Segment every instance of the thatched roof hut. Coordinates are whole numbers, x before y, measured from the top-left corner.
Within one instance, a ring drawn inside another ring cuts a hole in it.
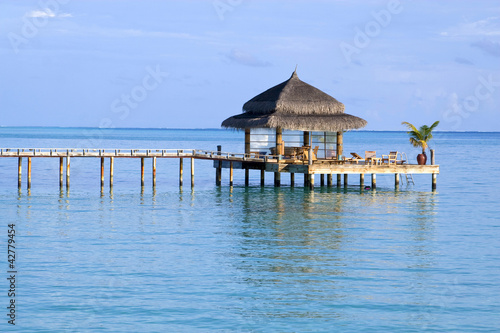
[[[269,89],[246,102],[243,107],[243,113],[230,117],[222,122],[222,127],[242,129],[257,128],[279,128],[292,130],[340,132],[345,130],[362,128],[368,124],[365,120],[355,116],[344,113],[344,105],[331,96],[312,86],[300,80],[294,70],[290,79]]]

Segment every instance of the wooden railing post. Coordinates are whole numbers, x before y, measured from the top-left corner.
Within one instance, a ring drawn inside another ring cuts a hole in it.
[[[216,186],[220,186],[221,184],[221,173],[222,175],[221,160],[219,159],[217,160],[216,177]],[[218,145],[217,148],[217,155],[221,155],[221,145]]]
[[[18,157],[18,188],[21,188],[22,184],[22,157]]]

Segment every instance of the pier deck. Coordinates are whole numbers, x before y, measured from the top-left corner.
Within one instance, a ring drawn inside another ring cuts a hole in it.
[[[439,165],[434,165],[432,150],[431,165],[397,164],[352,164],[330,159],[317,160],[309,164],[305,161],[289,160],[270,155],[259,157],[253,154],[222,152],[219,146],[217,151],[193,149],[93,149],[71,148],[0,148],[0,158],[18,158],[18,170],[19,188],[21,184],[22,158],[28,158],[28,187],[31,187],[31,158],[60,158],[60,183],[62,187],[63,171],[63,160],[66,159],[66,186],[69,186],[70,158],[101,158],[101,186],[103,186],[104,176],[104,158],[110,158],[110,186],[112,186],[113,178],[113,158],[141,158],[141,185],[144,185],[144,159],[153,159],[153,186],[156,186],[156,158],[176,158],[180,160],[179,167],[179,184],[182,185],[183,169],[183,158],[191,159],[191,185],[194,185],[194,159],[212,160],[216,171],[216,184],[221,185],[221,169],[230,168],[230,184],[233,183],[233,169],[245,169],[245,184],[248,185],[248,170],[261,170],[261,184],[264,185],[264,172],[273,172],[275,179],[275,186],[280,186],[281,174],[290,172],[293,186],[295,173],[304,174],[304,186],[314,186],[314,174],[321,174],[321,184],[324,184],[324,175],[328,176],[328,184],[331,185],[331,178],[332,174],[337,174],[337,184],[340,183],[341,175],[344,175],[344,183],[347,184],[347,174],[360,174],[360,184],[364,184],[364,174],[370,174],[372,178],[372,188],[376,187],[376,174],[395,174],[395,185],[399,186],[399,174],[432,174],[432,188],[436,189],[436,176],[439,172]]]

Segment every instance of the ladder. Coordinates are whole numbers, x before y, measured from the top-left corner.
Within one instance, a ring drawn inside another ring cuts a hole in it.
[[[412,185],[415,185],[413,177],[411,173],[405,173],[404,176],[405,176],[407,185],[411,184],[410,183],[411,181]],[[401,159],[402,163],[408,163],[408,161],[406,153],[402,152],[397,153],[401,156]]]

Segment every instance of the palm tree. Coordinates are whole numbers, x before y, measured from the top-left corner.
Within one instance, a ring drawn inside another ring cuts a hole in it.
[[[410,137],[410,143],[415,147],[422,147],[422,154],[425,155],[425,151],[428,147],[428,143],[432,138],[432,132],[439,123],[439,121],[435,121],[429,128],[426,124],[422,126],[418,129],[410,123],[406,122],[402,122],[402,125],[406,125],[409,130],[407,133]]]

